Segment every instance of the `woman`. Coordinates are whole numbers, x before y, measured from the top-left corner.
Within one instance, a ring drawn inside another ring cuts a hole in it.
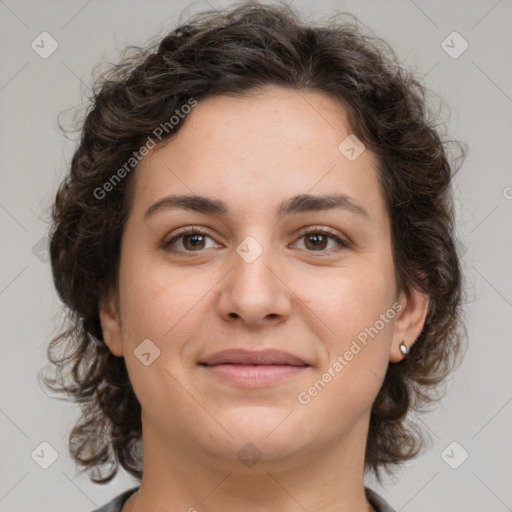
[[[97,80],[91,107],[83,123],[81,141],[54,202],[51,259],[56,289],[70,313],[69,326],[49,347],[49,357],[58,372],[44,382],[80,403],[84,414],[70,434],[70,451],[83,469],[93,470],[95,483],[109,483],[120,465],[142,482],[98,510],[102,512],[171,511],[394,511],[384,499],[364,484],[364,474],[388,471],[421,452],[423,434],[407,417],[439,397],[438,387],[458,363],[465,331],[460,312],[462,275],[454,242],[451,185],[454,168],[426,107],[426,89],[399,65],[393,51],[383,42],[365,35],[355,23],[304,24],[290,8],[249,2],[226,10],[201,13],[146,49],[135,49]]]

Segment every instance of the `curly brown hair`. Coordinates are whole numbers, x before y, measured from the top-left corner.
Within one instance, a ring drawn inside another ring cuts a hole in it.
[[[182,106],[215,95],[246,95],[266,85],[280,85],[301,92],[325,92],[335,97],[345,106],[351,131],[376,155],[390,221],[397,290],[417,289],[430,297],[428,314],[422,332],[402,362],[389,364],[385,379],[372,408],[364,465],[381,482],[380,469],[390,474],[392,467],[416,456],[424,446],[424,433],[409,417],[409,411],[421,412],[440,397],[439,386],[459,364],[467,329],[463,320],[463,275],[455,242],[454,209],[450,182],[460,166],[449,154],[448,144],[454,143],[462,162],[468,152],[464,143],[445,139],[430,109],[426,87],[410,71],[403,68],[388,43],[370,34],[356,17],[346,13],[317,24],[302,22],[296,12],[286,5],[243,2],[221,11],[203,11],[144,47],[128,46],[117,64],[109,64],[107,70],[94,80],[88,108],[80,125],[81,136],[68,173],[60,186],[53,205],[50,253],[54,282],[67,314],[65,330],[53,339],[47,349],[51,374],[43,377],[44,386],[81,405],[82,415],[68,436],[71,455],[95,483],[107,483],[116,475],[119,465],[138,479],[142,479],[141,408],[131,386],[123,357],[113,355],[103,341],[98,310],[99,301],[110,288],[117,287],[121,237],[130,206],[137,151],[151,140],[166,141],[178,132],[187,116],[176,116]],[[170,126],[173,115],[179,121]]]

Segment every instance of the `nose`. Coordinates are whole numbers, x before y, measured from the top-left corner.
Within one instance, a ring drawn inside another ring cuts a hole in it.
[[[286,320],[290,314],[293,293],[282,269],[278,262],[278,255],[273,254],[267,243],[264,250],[262,244],[257,246],[254,241],[248,245],[240,244],[238,251],[234,251],[232,257],[233,266],[231,270],[221,282],[220,295],[218,302],[219,314],[225,321],[242,323],[247,327],[256,328],[268,325],[276,325]]]

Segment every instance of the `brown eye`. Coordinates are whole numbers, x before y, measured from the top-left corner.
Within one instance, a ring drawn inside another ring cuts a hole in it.
[[[169,240],[162,243],[162,248],[171,252],[198,252],[209,247],[205,247],[206,239],[213,239],[206,233],[197,229],[191,230],[183,231],[177,234]]]
[[[305,244],[308,249],[318,250],[325,250],[329,238],[325,235],[321,234],[307,234],[305,236],[306,244]],[[307,241],[311,242],[308,245]]]
[[[350,244],[339,237],[336,232],[332,231],[328,228],[319,228],[315,227],[301,234],[300,238],[305,240],[304,246],[308,252],[316,252],[326,254],[345,248],[349,248]],[[334,247],[328,248],[329,241],[334,241]]]
[[[204,248],[204,235],[196,233],[192,234],[180,236],[183,238],[183,243],[184,247],[188,250],[189,249],[193,250],[199,248]]]

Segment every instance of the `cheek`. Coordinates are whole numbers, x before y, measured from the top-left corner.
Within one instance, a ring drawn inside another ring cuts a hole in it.
[[[329,275],[314,282],[302,281],[303,285],[296,291],[311,312],[318,321],[319,329],[318,335],[324,340],[330,351],[337,350],[344,350],[350,342],[358,337],[364,342],[364,334],[377,323],[378,337],[382,338],[388,336],[392,328],[393,310],[389,311],[392,306],[394,295],[394,282],[385,277],[393,272],[386,272],[378,268],[373,269],[368,266],[364,269],[341,269],[337,276]],[[379,319],[388,312],[387,321],[383,322]]]
[[[208,286],[202,286],[198,288],[188,277],[186,285],[174,274],[171,279],[168,274],[154,269],[145,273],[132,273],[131,277],[127,280],[123,291],[124,295],[124,301],[121,305],[124,323],[129,331],[139,337],[153,338],[159,345],[180,328],[183,320],[190,314],[199,296],[207,294]]]
[[[167,404],[172,409],[180,406],[181,402],[191,405],[178,382],[184,382],[182,352],[198,323],[199,299],[207,294],[212,284],[179,272],[169,270],[160,265],[132,265],[124,268],[120,275],[120,292],[123,299],[121,306],[123,333],[123,347],[129,377],[136,395],[147,415],[162,408],[156,404]],[[149,364],[145,365],[141,357],[143,345],[149,353]]]
[[[186,356],[186,364],[189,360],[190,341],[196,338],[205,319],[205,308],[210,312],[211,293],[219,286],[219,274],[192,266],[188,268],[172,268],[164,263],[141,259],[135,264],[129,262],[120,274],[121,295],[123,299],[121,310],[125,338],[123,342],[132,350],[145,339],[149,339],[156,344],[161,353],[160,364],[164,361],[169,369],[176,369],[178,362]]]
[[[325,418],[326,410],[332,421],[329,427],[332,436],[341,429],[349,429],[354,419],[362,417],[367,414],[382,384],[389,362],[389,353],[392,336],[395,312],[392,306],[394,297],[392,284],[380,274],[372,274],[368,272],[332,280],[317,288],[315,293],[308,292],[308,306],[321,321],[316,323],[322,325],[322,333],[317,333],[321,338],[324,349],[324,355],[315,377],[300,392],[297,399],[305,414],[314,422],[319,422],[318,428],[326,429],[317,418]]]

